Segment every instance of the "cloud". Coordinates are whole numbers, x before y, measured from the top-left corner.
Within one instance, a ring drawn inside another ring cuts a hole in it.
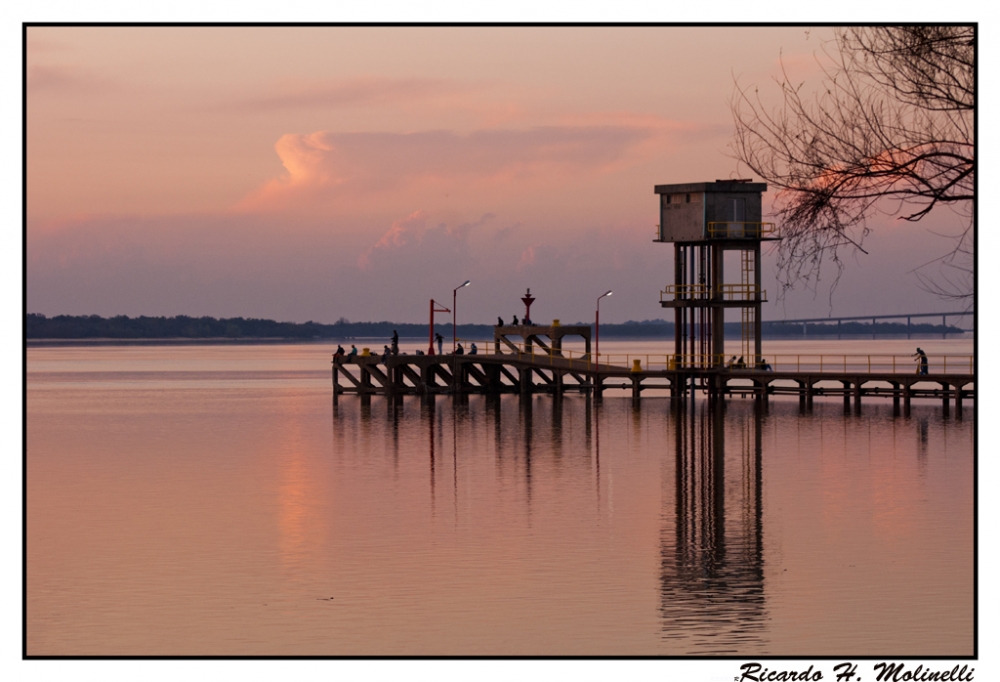
[[[518,265],[518,269],[522,269],[529,265],[534,265],[537,257],[536,255],[535,246],[530,246],[522,252]]]
[[[426,229],[426,212],[422,210],[417,210],[405,218],[393,222],[389,230],[370,248],[358,258],[358,265],[363,271],[371,268],[373,255],[379,250],[400,248],[421,239]]]
[[[426,237],[432,250],[460,256],[473,233],[490,223],[496,216],[491,213],[484,214],[478,220],[450,226],[442,223],[432,228],[427,228],[428,212],[424,210],[416,210],[405,218],[394,221],[391,226],[375,244],[358,257],[358,267],[363,270],[370,270],[378,257],[394,251],[422,245]]]
[[[106,80],[99,78],[88,72],[72,66],[58,65],[36,65],[27,67],[27,87],[30,93],[37,93],[51,91],[74,91],[83,93],[92,91],[96,88],[105,88],[109,85]]]
[[[545,126],[525,130],[503,129],[480,130],[467,134],[444,131],[401,133],[368,132],[356,133],[315,132],[311,134],[286,134],[277,141],[275,149],[286,170],[285,175],[270,181],[252,193],[237,206],[238,210],[264,210],[294,206],[297,202],[323,198],[350,199],[360,193],[392,191],[417,183],[511,184],[537,184],[540,179],[550,182],[555,178],[566,181],[584,175],[590,176],[610,168],[632,150],[656,133],[648,128],[628,125],[599,126]]]
[[[278,93],[239,99],[224,105],[223,109],[245,112],[262,112],[293,108],[340,108],[345,107],[401,105],[419,101],[450,98],[468,94],[475,87],[441,79],[423,78],[385,78],[370,76],[362,76],[346,80],[283,85],[277,86]]]

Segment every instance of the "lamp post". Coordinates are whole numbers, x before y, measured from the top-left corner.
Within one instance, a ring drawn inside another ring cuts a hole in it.
[[[597,357],[597,364],[599,364],[599,305],[602,298],[612,295],[613,291],[609,290],[597,298],[597,309],[595,319],[595,354]]]
[[[462,288],[466,287],[470,284],[470,280],[466,280],[465,282],[457,287],[453,291],[453,306],[452,310],[453,320],[453,355],[456,350],[457,344],[457,291]]]

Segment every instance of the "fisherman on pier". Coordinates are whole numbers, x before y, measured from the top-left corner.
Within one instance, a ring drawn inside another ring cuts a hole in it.
[[[438,355],[443,354],[443,336],[439,333],[435,333],[435,340],[437,344],[438,348]]]
[[[391,355],[398,355],[399,351],[398,342],[399,338],[397,330],[394,329],[393,332],[391,342]]]
[[[501,316],[500,318],[499,315],[497,319],[497,324],[496,326],[500,327],[504,326],[504,323]]]
[[[337,349],[333,355],[334,362],[341,360],[345,354],[345,350],[339,343]]]
[[[358,351],[355,345],[353,344],[352,343],[351,349],[347,356],[347,357],[352,359],[356,357],[358,355]]]
[[[917,374],[922,375],[928,375],[928,359],[923,350],[918,347],[914,355],[917,359],[918,365]]]
[[[512,321],[512,325],[515,326],[519,326],[519,324],[520,324],[516,315],[514,315]]]
[[[459,343],[456,348],[455,353],[455,355],[462,355],[464,354],[464,350],[463,346]]]
[[[475,342],[472,342],[470,348],[470,355],[474,355],[478,354],[478,348]]]

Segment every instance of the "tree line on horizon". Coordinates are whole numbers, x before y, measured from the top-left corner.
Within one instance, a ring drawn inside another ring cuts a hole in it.
[[[351,322],[343,318],[332,324],[312,322],[296,323],[254,318],[226,318],[177,316],[173,317],[129,317],[123,315],[105,318],[96,315],[80,316],[61,315],[52,317],[30,312],[26,317],[25,334],[27,339],[284,339],[301,340],[371,338],[390,338],[395,330],[401,337],[422,338],[428,335],[428,324],[385,322]],[[807,323],[805,335],[889,335],[962,333],[962,329],[951,325],[894,323],[842,322],[839,326],[831,323]],[[663,320],[644,320],[602,324],[600,332],[604,338],[673,338],[674,323]],[[766,336],[794,337],[803,335],[803,325],[763,321],[762,330]],[[493,325],[462,324],[458,326],[459,337],[492,339]],[[726,323],[726,335],[739,335],[740,322]],[[451,323],[435,324],[435,330],[447,336],[451,334]],[[588,325],[588,321],[573,324]]]

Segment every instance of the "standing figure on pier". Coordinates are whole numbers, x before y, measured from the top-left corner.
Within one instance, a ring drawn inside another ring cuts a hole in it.
[[[399,338],[397,330],[394,330],[391,341],[391,351],[392,355],[398,355],[399,352],[398,343]]]
[[[914,355],[917,359],[918,365],[917,374],[922,375],[928,374],[928,359],[923,350],[918,347]]]
[[[435,340],[437,344],[438,348],[438,355],[443,354],[443,336],[439,333],[435,333]]]

